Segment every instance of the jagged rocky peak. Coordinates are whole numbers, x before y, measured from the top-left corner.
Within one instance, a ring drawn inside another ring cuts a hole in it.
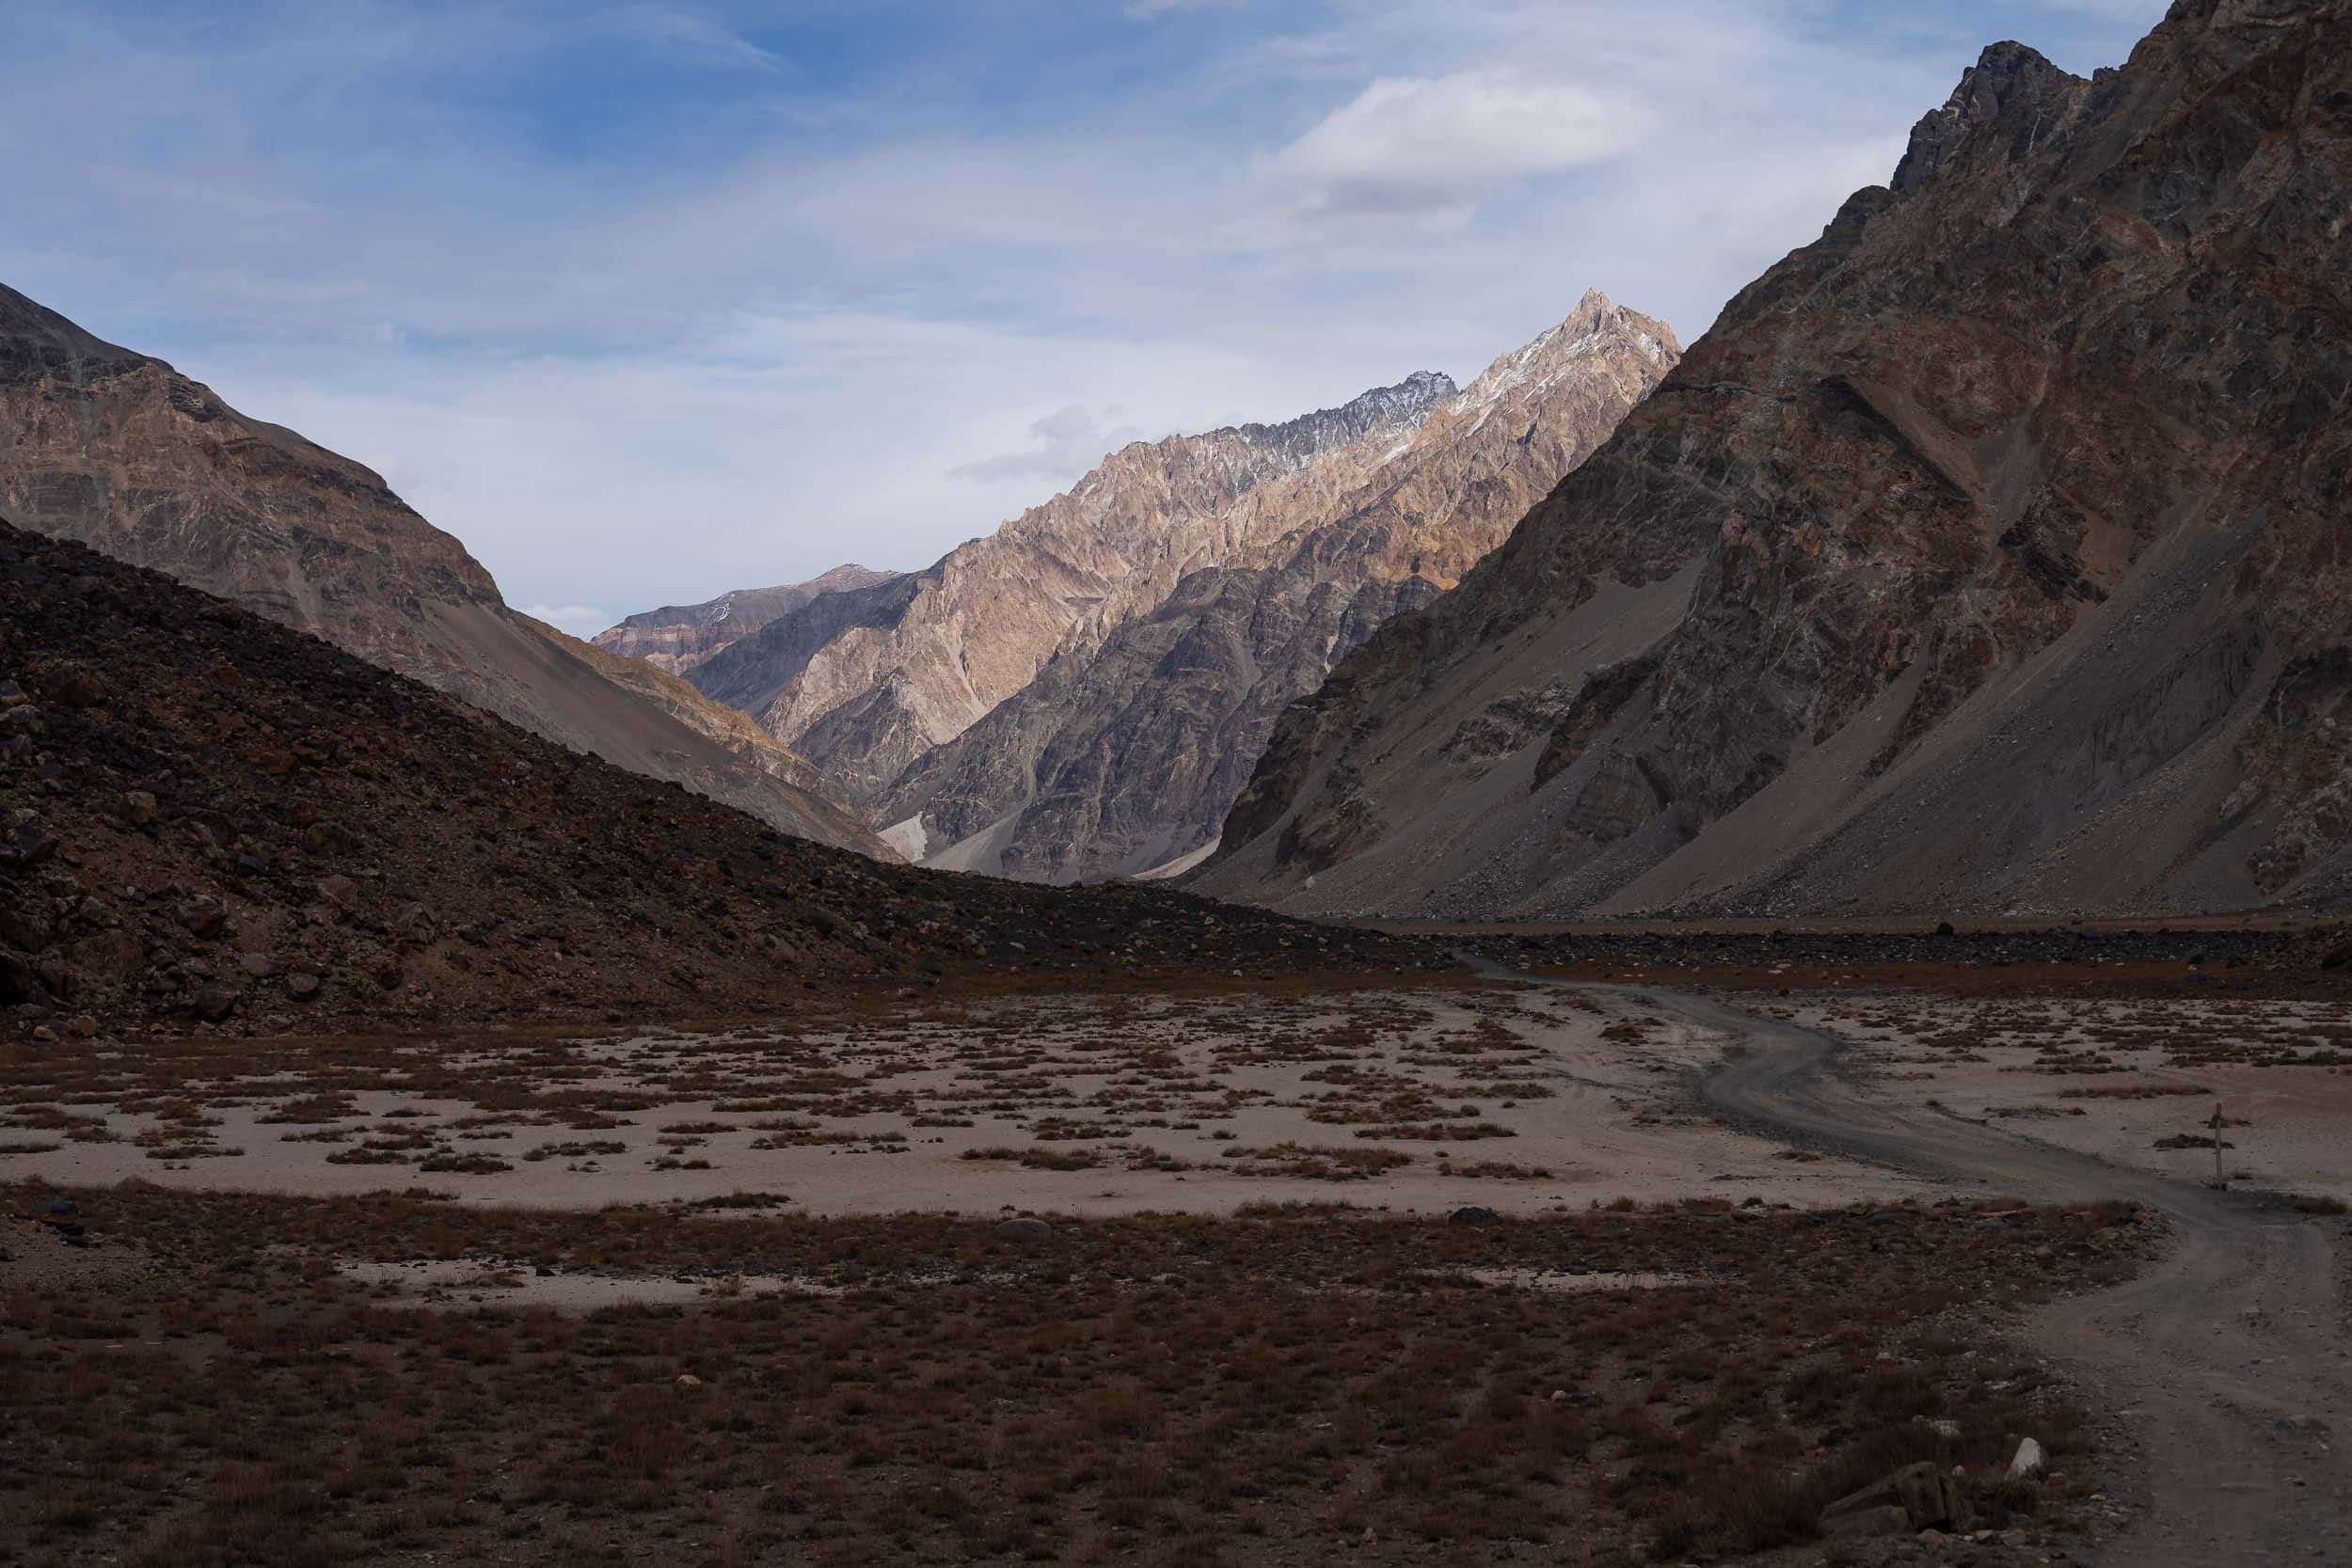
[[[1359,442],[1373,435],[1392,432],[1401,434],[1418,426],[1432,411],[1458,393],[1456,384],[1444,373],[1424,371],[1414,372],[1393,386],[1370,389],[1339,407],[1321,410],[1273,425],[1253,423],[1239,426],[1236,433],[1258,446],[1278,448],[1297,462]]]
[[[1944,169],[1983,131],[1999,126],[2016,132],[2026,144],[2023,150],[2055,130],[2090,83],[2061,69],[2032,48],[2012,40],[1988,46],[1976,65],[1966,70],[1948,102],[1918,121],[1891,183],[1899,194],[1911,194]]]
[[[1602,290],[1589,289],[1572,312],[1565,319],[1526,344],[1496,358],[1449,405],[1454,412],[1489,408],[1513,393],[1528,388],[1539,393],[1552,382],[1598,358],[1629,350],[1661,371],[1680,359],[1680,346],[1674,333],[1664,323],[1615,305]]]

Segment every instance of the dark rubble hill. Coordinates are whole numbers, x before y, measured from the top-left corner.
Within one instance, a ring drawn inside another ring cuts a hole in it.
[[[580,754],[153,572],[0,522],[0,994],[19,1032],[86,1033],[190,1023],[261,1033],[467,1019],[714,1013],[866,983],[989,976],[1258,974],[1441,962],[1411,945],[1130,886],[1068,893],[893,866],[781,834],[730,807]]]

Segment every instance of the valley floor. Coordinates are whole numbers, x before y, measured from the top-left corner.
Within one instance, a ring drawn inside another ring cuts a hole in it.
[[[52,1049],[0,1085],[0,1560],[172,1563],[391,1561],[1102,1562],[1887,1561],[1927,1550],[1972,1562],[2258,1560],[2185,1532],[2150,1391],[2118,1382],[2141,1341],[2101,1306],[2143,1269],[2166,1299],[2209,1293],[2241,1318],[2199,1350],[2274,1364],[2255,1384],[2304,1387],[2265,1453],[2338,1540],[2345,1481],[2325,1440],[2343,1368],[2295,1362],[2344,1330],[2334,1280],[2352,1112],[2352,1010],[2331,996],[1950,995],[1848,971],[1835,991],[1764,986],[1714,999],[1638,977],[1562,984],[1514,974],[1404,989],[900,998],[709,1030],[548,1029],[424,1039],[175,1037]],[[1974,1516],[1917,1534],[1818,1538],[1824,1505],[1917,1459],[1967,1473]],[[2220,1098],[2229,1180],[2293,1196],[2215,1208],[2205,1121]],[[2047,1478],[2003,1479],[2020,1436],[2051,1451]],[[2207,1514],[2262,1517],[2267,1493]]]

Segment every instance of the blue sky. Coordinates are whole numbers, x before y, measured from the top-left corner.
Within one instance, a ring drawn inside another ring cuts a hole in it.
[[[486,562],[511,599],[587,632],[634,609],[808,576],[843,561],[913,568],[1065,485],[1119,438],[1301,412],[1427,367],[1467,376],[1564,315],[1590,285],[1696,338],[1729,293],[1818,230],[1851,189],[1887,178],[1907,132],[1988,41],[2018,37],[2077,71],[2119,62],[2165,8],[2159,0],[1035,0],[448,5],[386,0],[205,7],[80,1],[0,8],[0,279],[214,386],[231,402],[369,463]]]

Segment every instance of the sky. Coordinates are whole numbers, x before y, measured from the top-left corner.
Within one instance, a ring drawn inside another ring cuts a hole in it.
[[[1326,407],[1423,368],[1468,378],[1566,314],[1589,285],[1697,339],[1734,291],[1819,231],[1851,191],[1887,180],[1909,132],[1988,42],[2015,37],[2078,72],[2119,62],[2163,12],[2162,0],[652,0],[353,1],[189,7],[157,0],[0,1],[0,279],[113,341],[168,360],[238,406],[368,464],[489,566],[509,600],[585,635],[633,610],[809,577],[843,562],[912,570],[1064,487],[1120,442]]]

